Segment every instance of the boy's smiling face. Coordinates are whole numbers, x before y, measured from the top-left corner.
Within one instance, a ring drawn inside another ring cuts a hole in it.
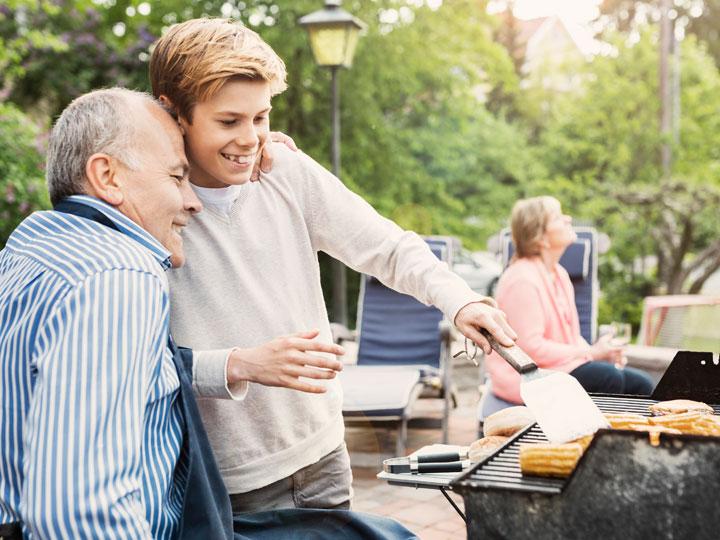
[[[190,178],[193,184],[203,187],[217,188],[242,184],[250,180],[256,159],[260,158],[262,148],[268,138],[271,95],[270,86],[266,81],[231,79],[211,98],[194,106],[191,123],[181,115],[179,120],[184,136],[186,153],[191,166]]]

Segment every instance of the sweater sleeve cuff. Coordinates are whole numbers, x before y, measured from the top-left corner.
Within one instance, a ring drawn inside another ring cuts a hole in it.
[[[193,366],[193,390],[198,397],[224,399],[231,399],[237,401],[243,401],[248,392],[248,381],[242,381],[229,385],[227,379],[227,366],[232,349],[222,349],[224,350],[200,351],[194,351]]]
[[[474,293],[469,296],[465,293],[452,299],[452,303],[448,302],[449,309],[445,312],[449,319],[454,324],[456,318],[459,312],[465,307],[470,304],[478,302],[483,303],[496,308],[497,304],[493,298]]]

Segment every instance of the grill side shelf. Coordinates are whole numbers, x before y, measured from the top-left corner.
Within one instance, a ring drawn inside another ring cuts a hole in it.
[[[519,463],[519,444],[536,444],[548,441],[536,423],[522,430],[514,436],[504,445],[493,454],[481,461],[451,483],[454,490],[456,485],[461,488],[467,487],[494,490],[492,489],[519,491],[553,495],[561,493],[570,479],[522,476]],[[605,394],[592,394],[591,397],[603,413],[635,413],[650,417],[648,406],[658,401],[642,397],[624,396]],[[713,405],[716,414],[720,414],[720,405]]]

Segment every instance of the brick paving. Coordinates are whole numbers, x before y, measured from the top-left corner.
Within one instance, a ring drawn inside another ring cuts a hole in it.
[[[367,425],[347,425],[346,440],[350,453],[354,478],[353,486],[355,492],[352,506],[354,510],[392,517],[402,523],[424,540],[463,540],[467,538],[465,524],[440,491],[432,489],[416,489],[411,487],[393,486],[375,477],[381,469],[382,460],[394,456],[396,431]],[[458,407],[451,411],[449,430],[449,444],[468,445],[477,438],[476,409],[479,397],[477,387],[478,377],[477,370],[460,365],[454,371],[453,377],[458,387]],[[426,429],[410,428],[408,432],[408,454],[424,446],[441,442],[441,429]],[[417,415],[441,417],[441,400],[422,399],[414,410]],[[450,494],[457,505],[464,510],[462,496]]]

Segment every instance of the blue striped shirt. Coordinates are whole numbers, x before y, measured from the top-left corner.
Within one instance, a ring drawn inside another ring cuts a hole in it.
[[[0,255],[0,523],[23,521],[24,534],[44,538],[169,538],[178,533],[186,468],[181,455],[184,421],[177,399],[179,380],[168,345],[168,287],[164,270],[169,268],[169,253],[156,239],[115,209],[88,196],[75,196],[70,199],[91,206],[105,214],[121,232],[84,218],[53,211],[33,213],[14,231]]]

